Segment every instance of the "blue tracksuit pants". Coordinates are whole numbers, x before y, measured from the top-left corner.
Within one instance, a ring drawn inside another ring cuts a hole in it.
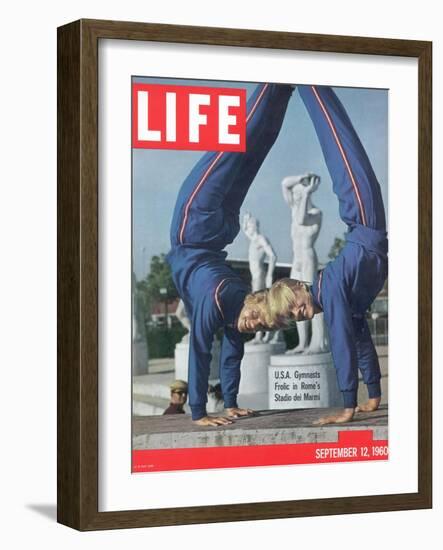
[[[365,150],[343,106],[333,90],[326,86],[299,86],[298,90],[314,125],[333,184],[333,189],[338,198],[340,216],[349,228],[345,246],[338,258],[328,264],[315,278],[311,290],[315,301],[323,309],[330,336],[331,349],[337,373],[339,387],[343,394],[345,407],[353,407],[357,404],[358,374],[359,369],[368,388],[369,397],[381,396],[379,362],[365,316],[367,310],[383,286],[387,275],[387,242],[385,214],[380,187]]]
[[[226,254],[223,249],[234,240],[240,230],[239,219],[240,208],[256,175],[279,133],[293,88],[288,85],[260,84],[248,100],[246,130],[246,152],[209,152],[203,155],[183,183],[177,198],[170,231],[171,247],[168,257],[175,285],[185,304],[191,323],[189,363],[189,401],[194,421],[206,415],[206,406],[211,348],[215,333],[222,327],[224,332],[220,363],[220,376],[225,408],[237,406],[237,396],[240,379],[240,366],[244,348],[243,339],[235,326],[249,288],[225,262]]]

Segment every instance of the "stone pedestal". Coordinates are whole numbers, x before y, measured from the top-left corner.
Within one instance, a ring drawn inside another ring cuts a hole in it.
[[[270,344],[258,343],[246,343],[244,355],[241,365],[241,375],[238,399],[239,407],[245,407],[259,410],[267,408],[268,397],[268,370],[271,353],[271,348]]]
[[[323,353],[307,355],[302,354],[286,355],[275,355],[271,357],[268,373],[269,388],[268,401],[269,409],[321,408],[338,407],[343,407],[342,395],[338,388],[335,369],[333,363],[331,353]]]
[[[175,378],[181,380],[188,381],[188,371],[189,349],[189,342],[181,342],[175,345]],[[218,341],[215,341],[212,348],[212,360],[211,362],[209,380],[215,380],[219,379],[220,344]]]
[[[281,354],[286,352],[286,344],[282,330],[279,330],[273,333],[267,333],[273,336],[267,343],[269,343],[271,347],[271,355],[276,355]]]
[[[280,341],[274,342],[271,341],[269,344],[270,346],[270,350],[271,356],[275,355],[284,354],[286,350],[286,344],[284,341]]]
[[[239,391],[240,394],[254,394],[267,392],[268,386],[268,377],[267,372],[270,360],[271,348],[269,344],[258,343],[258,344],[247,343],[245,346],[244,356],[241,365],[241,375]]]

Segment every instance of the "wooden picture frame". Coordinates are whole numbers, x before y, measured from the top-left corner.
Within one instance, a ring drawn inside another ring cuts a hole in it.
[[[432,46],[431,42],[373,38],[321,35],[94,20],[80,20],[58,28],[58,522],[80,530],[88,530],[234,521],[428,508],[432,506],[432,376],[431,368],[432,346],[432,190]],[[418,199],[419,229],[419,298],[418,463],[418,493],[320,499],[110,512],[98,512],[98,246],[98,43],[100,39],[131,40],[289,50],[412,57],[418,59],[419,134]]]

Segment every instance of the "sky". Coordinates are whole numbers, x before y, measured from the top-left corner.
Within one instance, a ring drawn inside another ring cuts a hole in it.
[[[277,255],[277,262],[292,263],[292,244],[290,234],[291,212],[282,195],[281,182],[284,177],[312,172],[322,177],[320,187],[312,196],[312,203],[323,211],[323,224],[315,247],[321,264],[328,262],[328,253],[336,237],[342,237],[347,228],[339,218],[337,197],[332,193],[332,184],[315,131],[300,97],[296,90],[290,99],[284,122],[277,140],[260,169],[245,200],[241,213],[249,212],[260,221],[260,230],[270,241]],[[180,186],[197,161],[205,153],[200,151],[184,151],[133,149],[133,268],[138,281],[149,272],[150,257],[170,251],[169,228],[176,199]],[[388,90],[348,88],[335,87],[335,91],[342,102],[365,148],[381,186],[386,213],[388,212]],[[245,88],[249,97],[257,84],[235,82],[148,78],[135,78],[136,82]],[[229,258],[246,259],[249,241],[241,230],[234,242],[226,248]]]

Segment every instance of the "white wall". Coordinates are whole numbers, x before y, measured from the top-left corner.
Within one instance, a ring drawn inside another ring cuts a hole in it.
[[[2,75],[0,111],[1,147],[0,176],[2,195],[0,202],[0,229],[3,266],[0,283],[2,391],[0,396],[2,434],[0,455],[2,539],[9,535],[11,547],[25,547],[29,544],[54,548],[95,547],[99,542],[115,549],[130,544],[160,548],[176,544],[184,548],[223,548],[246,544],[261,547],[292,547],[331,548],[356,547],[366,549],[421,545],[434,535],[440,539],[439,522],[442,518],[442,402],[435,390],[435,483],[434,511],[425,511],[227,524],[81,534],[55,524],[56,407],[56,26],[82,17],[336,34],[434,40],[434,129],[435,279],[435,309],[443,302],[439,282],[442,277],[442,216],[437,216],[442,206],[442,162],[437,153],[443,149],[441,99],[443,95],[442,68],[443,41],[437,2],[428,1],[399,3],[374,0],[365,4],[352,1],[289,2],[274,0],[270,3],[226,0],[222,2],[166,0],[157,2],[79,0],[69,3],[13,1],[2,8]],[[437,359],[442,355],[441,321],[436,315],[434,352]],[[442,387],[441,361],[435,359],[435,389]],[[405,424],[407,420],[407,399],[405,395]]]

